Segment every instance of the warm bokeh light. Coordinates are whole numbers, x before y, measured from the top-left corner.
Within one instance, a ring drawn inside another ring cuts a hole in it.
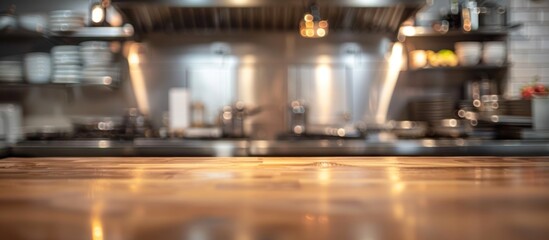
[[[406,36],[412,36],[416,35],[416,29],[412,26],[405,26],[401,28],[401,33]]]
[[[320,28],[327,28],[328,26],[328,22],[324,20],[322,22],[321,20],[318,24]]]
[[[329,26],[328,21],[324,20],[319,21],[317,20],[315,21],[313,16],[311,14],[307,14],[303,17],[305,18],[300,23],[300,34],[302,37],[309,38],[318,38],[325,37],[328,33],[328,28]]]
[[[136,98],[138,107],[141,113],[146,115],[150,113],[147,93],[147,88],[145,82],[145,77],[140,65],[139,49],[140,45],[137,43],[130,43],[129,47],[128,56],[127,55],[129,66],[129,71],[132,84],[133,88]]]
[[[388,66],[388,70],[381,89],[380,98],[378,110],[376,116],[376,122],[381,123],[386,122],[387,115],[395,86],[400,74],[401,69],[404,61],[403,58],[403,44],[398,42],[394,43],[391,54],[389,58]]]
[[[326,31],[324,29],[320,28],[318,29],[317,30],[317,35],[320,37],[324,37],[326,33]]]
[[[315,36],[313,35],[315,34],[313,29],[307,29],[306,32],[306,36],[311,37]]]
[[[99,5],[97,5],[93,7],[91,13],[91,18],[92,22],[96,23],[100,23],[104,21],[105,17],[105,12],[103,8]]]

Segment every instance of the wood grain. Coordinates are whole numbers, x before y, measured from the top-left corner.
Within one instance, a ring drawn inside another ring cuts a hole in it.
[[[383,157],[340,158],[321,157],[317,158],[9,158],[0,160],[0,239],[269,239],[549,239],[549,157],[532,158],[460,157],[421,158]]]

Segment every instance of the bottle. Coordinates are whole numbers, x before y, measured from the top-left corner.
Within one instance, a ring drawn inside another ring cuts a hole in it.
[[[461,14],[461,6],[459,0],[450,0],[450,11],[448,20],[450,29],[457,29],[461,28],[462,21]]]
[[[191,127],[201,128],[200,127],[205,127],[205,107],[203,103],[199,101],[197,101],[191,104],[191,118],[192,116]]]

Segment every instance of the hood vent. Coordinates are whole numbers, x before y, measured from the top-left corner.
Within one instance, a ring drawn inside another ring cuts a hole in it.
[[[293,3],[268,5],[255,4],[251,6],[212,6],[208,4],[202,7],[192,5],[170,4],[146,4],[139,1],[112,1],[135,27],[136,32],[144,33],[159,32],[182,32],[195,33],[206,32],[273,31],[299,31],[299,24],[306,11],[306,2],[293,1]],[[422,1],[376,1],[379,2],[389,2],[385,5],[380,3],[370,6],[342,4],[350,1],[342,1],[337,5],[332,2],[319,1],[320,16],[329,21],[330,32],[367,32],[396,34],[402,22],[410,18],[423,6]]]

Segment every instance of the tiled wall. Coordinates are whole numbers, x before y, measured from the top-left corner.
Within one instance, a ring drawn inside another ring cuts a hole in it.
[[[521,86],[532,81],[535,76],[540,76],[540,81],[549,86],[549,0],[509,0],[510,10],[510,17],[509,19],[511,23],[524,23],[523,27],[512,32],[509,39],[509,57],[512,64],[510,71],[509,81],[507,92],[507,96],[519,96]]]

